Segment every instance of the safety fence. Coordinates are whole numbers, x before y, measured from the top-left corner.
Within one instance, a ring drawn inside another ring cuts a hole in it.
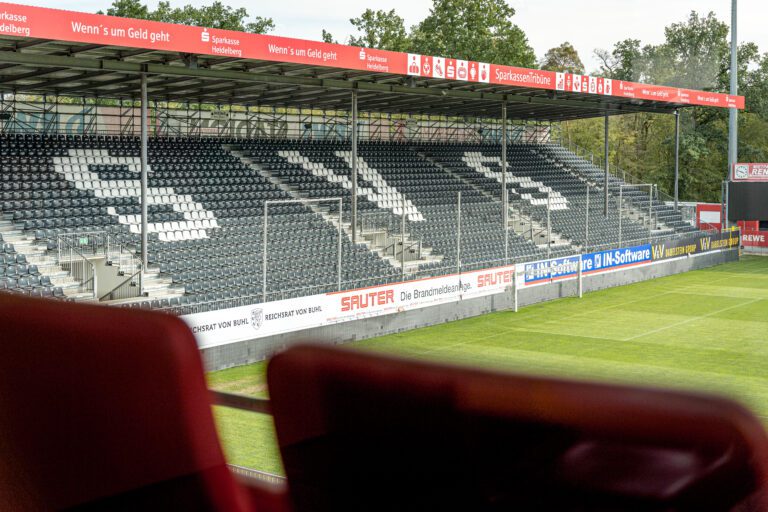
[[[241,244],[228,266],[250,271],[232,282],[240,289],[237,295],[198,287],[201,271],[174,270],[174,284],[185,287],[190,295],[165,306],[165,310],[182,315],[297,298],[307,296],[437,277],[573,254],[681,236],[657,221],[652,210],[641,211],[617,197],[610,196],[607,215],[593,186],[584,183],[583,193],[571,192],[567,209],[561,200],[557,203],[547,188],[537,197],[517,198],[508,203],[507,230],[504,223],[502,202],[490,193],[477,189],[456,193],[453,203],[445,196],[439,204],[422,207],[423,216],[402,213],[407,209],[397,207],[387,212],[362,213],[358,216],[357,245],[352,244],[352,228],[348,204],[335,197],[266,203],[262,215],[254,217],[250,223],[230,228],[211,241],[212,246],[235,238]],[[298,205],[316,214],[312,223],[283,220],[287,209]],[[209,271],[208,280],[226,277],[226,272]],[[361,243],[369,256],[366,262],[360,258]]]
[[[461,267],[460,271],[404,281],[397,279],[368,287],[356,287],[353,282],[339,291],[318,291],[309,289],[295,297],[265,302],[244,303],[248,298],[239,298],[241,306],[195,312],[200,305],[168,309],[182,316],[194,333],[201,348],[210,348],[231,343],[342,323],[448,303],[511,292],[515,311],[518,291],[529,287],[561,281],[578,279],[578,289],[582,290],[582,281],[585,276],[597,275],[715,251],[739,248],[740,238],[738,231],[709,233],[701,232],[629,241],[622,248],[612,244],[593,246],[589,252],[569,253],[546,259],[517,259],[506,264],[501,260],[478,263],[472,270]]]

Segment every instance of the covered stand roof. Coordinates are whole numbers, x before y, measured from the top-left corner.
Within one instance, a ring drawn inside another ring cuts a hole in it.
[[[358,89],[358,104],[361,111],[489,117],[500,117],[500,102],[507,101],[509,118],[554,121],[636,112],[673,113],[676,109],[693,105],[744,109],[744,97],[475,62],[370,49],[264,35],[259,35],[10,4],[0,2],[0,91],[16,93],[135,99],[140,95],[140,73],[147,73],[149,97],[157,101],[202,102],[224,104],[284,106],[347,110],[352,89]]]

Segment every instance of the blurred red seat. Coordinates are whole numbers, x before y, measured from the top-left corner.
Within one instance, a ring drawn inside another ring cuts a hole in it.
[[[272,510],[282,501],[275,495],[239,485],[226,466],[213,421],[209,395],[195,341],[182,321],[172,316],[129,309],[89,306],[0,295],[0,500],[0,510],[143,510],[225,511]],[[254,496],[263,498],[265,507],[254,506]]]
[[[764,491],[768,469],[768,440],[760,422],[748,411],[729,400],[696,394],[520,376],[402,360],[344,349],[305,346],[287,350],[273,358],[267,371],[276,429],[296,510],[331,511],[495,511],[499,510],[610,511],[688,511],[767,510]]]

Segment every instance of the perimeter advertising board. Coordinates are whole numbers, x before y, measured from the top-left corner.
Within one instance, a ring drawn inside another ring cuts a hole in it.
[[[230,343],[401,312],[494,294],[503,293],[515,285],[521,288],[546,284],[560,280],[577,279],[580,256],[583,275],[617,271],[636,266],[713,251],[738,247],[740,238],[738,231],[709,234],[683,240],[672,240],[626,248],[558,258],[512,266],[508,266],[347,291],[329,293],[182,316],[192,330],[201,349]]]
[[[586,76],[424,55],[402,53],[273,36],[246,33],[44,8],[0,2],[0,35],[64,41],[227,57],[302,64],[461,81],[505,85],[662,102],[744,109],[744,97],[717,93],[637,83]]]
[[[588,275],[619,270],[663,260],[698,254],[711,251],[739,247],[739,231],[730,231],[722,233],[704,234],[690,238],[666,240],[651,244],[638,245],[633,247],[596,252],[582,255],[582,275]],[[578,269],[579,255],[527,263],[519,266],[518,287],[526,287],[540,285],[558,281],[578,278]]]
[[[744,230],[742,237],[742,246],[746,248],[749,247],[755,247],[768,249],[768,231]]]
[[[602,251],[583,255],[577,255],[523,264],[523,275],[519,282],[521,287],[538,285],[566,279],[575,279],[578,274],[580,256],[582,263],[582,273],[586,275],[613,270],[621,269],[646,263],[652,261],[651,245],[646,244],[628,248]]]
[[[189,325],[202,349],[228,343],[389,314],[504,292],[513,282],[515,269],[513,265],[483,270],[361,289],[316,295],[183,316],[183,320]]]
[[[714,233],[701,236],[695,238],[667,240],[652,244],[653,261],[655,261],[693,255],[711,251],[739,247],[740,232],[737,230],[718,233]]]

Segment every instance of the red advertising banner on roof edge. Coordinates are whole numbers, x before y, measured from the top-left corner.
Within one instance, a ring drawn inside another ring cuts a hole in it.
[[[744,97],[717,93],[644,84],[525,68],[371,49],[267,35],[261,35],[99,15],[13,4],[0,2],[0,35],[35,38],[217,56],[314,65],[357,70],[542,89],[671,103],[744,109]]]

